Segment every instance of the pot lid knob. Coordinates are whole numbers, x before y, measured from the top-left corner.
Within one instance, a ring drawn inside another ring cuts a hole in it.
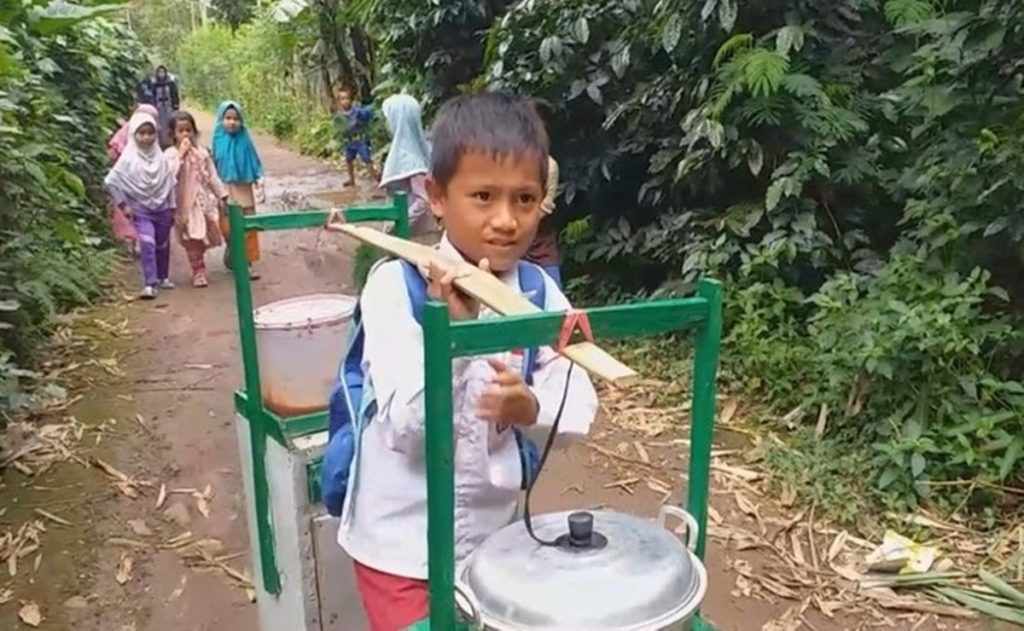
[[[567,519],[569,528],[569,544],[574,547],[586,548],[593,546],[593,525],[594,519],[592,513],[585,511],[578,511],[570,514]]]

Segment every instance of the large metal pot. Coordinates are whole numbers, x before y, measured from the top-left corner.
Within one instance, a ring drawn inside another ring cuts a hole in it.
[[[533,530],[540,540],[557,540],[557,545],[543,546],[530,537],[523,522],[517,522],[490,536],[459,570],[456,588],[458,605],[478,629],[497,631],[553,630],[564,631],[654,631],[683,628],[700,604],[707,588],[707,572],[693,551],[697,538],[697,524],[690,514],[675,506],[663,506],[657,522],[613,511],[551,513],[532,518]],[[666,528],[667,517],[675,516],[686,525],[685,544]]]

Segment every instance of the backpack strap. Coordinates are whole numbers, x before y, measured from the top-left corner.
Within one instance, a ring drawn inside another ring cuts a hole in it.
[[[417,324],[422,325],[424,306],[428,300],[427,289],[427,283],[415,265],[405,260],[400,260],[413,316]]]
[[[546,306],[546,287],[545,274],[539,266],[526,261],[519,261],[518,268],[519,283],[522,292],[527,295],[532,303],[543,311]],[[532,385],[533,379],[533,372],[536,366],[539,349],[534,346],[526,350],[524,360],[524,379],[528,385]]]
[[[534,305],[543,311],[546,305],[546,287],[545,274],[540,267],[530,262],[520,261],[517,268],[520,289]],[[402,267],[413,316],[416,322],[422,325],[424,306],[428,300],[427,289],[427,283],[415,265],[405,260],[400,260]],[[526,350],[524,360],[524,379],[528,385],[532,385],[532,376],[538,353],[538,348],[531,348]]]

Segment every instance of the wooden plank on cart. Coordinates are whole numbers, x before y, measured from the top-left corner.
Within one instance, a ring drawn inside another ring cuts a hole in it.
[[[459,289],[478,300],[492,310],[503,315],[528,315],[542,311],[525,297],[510,289],[497,278],[464,261],[459,268],[454,283]],[[419,266],[426,267],[440,255],[435,248],[403,239],[363,226],[332,222],[327,225],[328,230],[343,233]],[[582,342],[569,345],[562,351],[563,355],[594,375],[616,385],[627,385],[637,380],[637,373],[591,342]]]

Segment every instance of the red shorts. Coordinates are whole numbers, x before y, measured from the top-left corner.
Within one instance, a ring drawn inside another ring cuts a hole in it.
[[[402,577],[382,572],[354,561],[356,586],[359,590],[369,625],[371,631],[401,631],[427,617],[429,601],[427,581]]]

